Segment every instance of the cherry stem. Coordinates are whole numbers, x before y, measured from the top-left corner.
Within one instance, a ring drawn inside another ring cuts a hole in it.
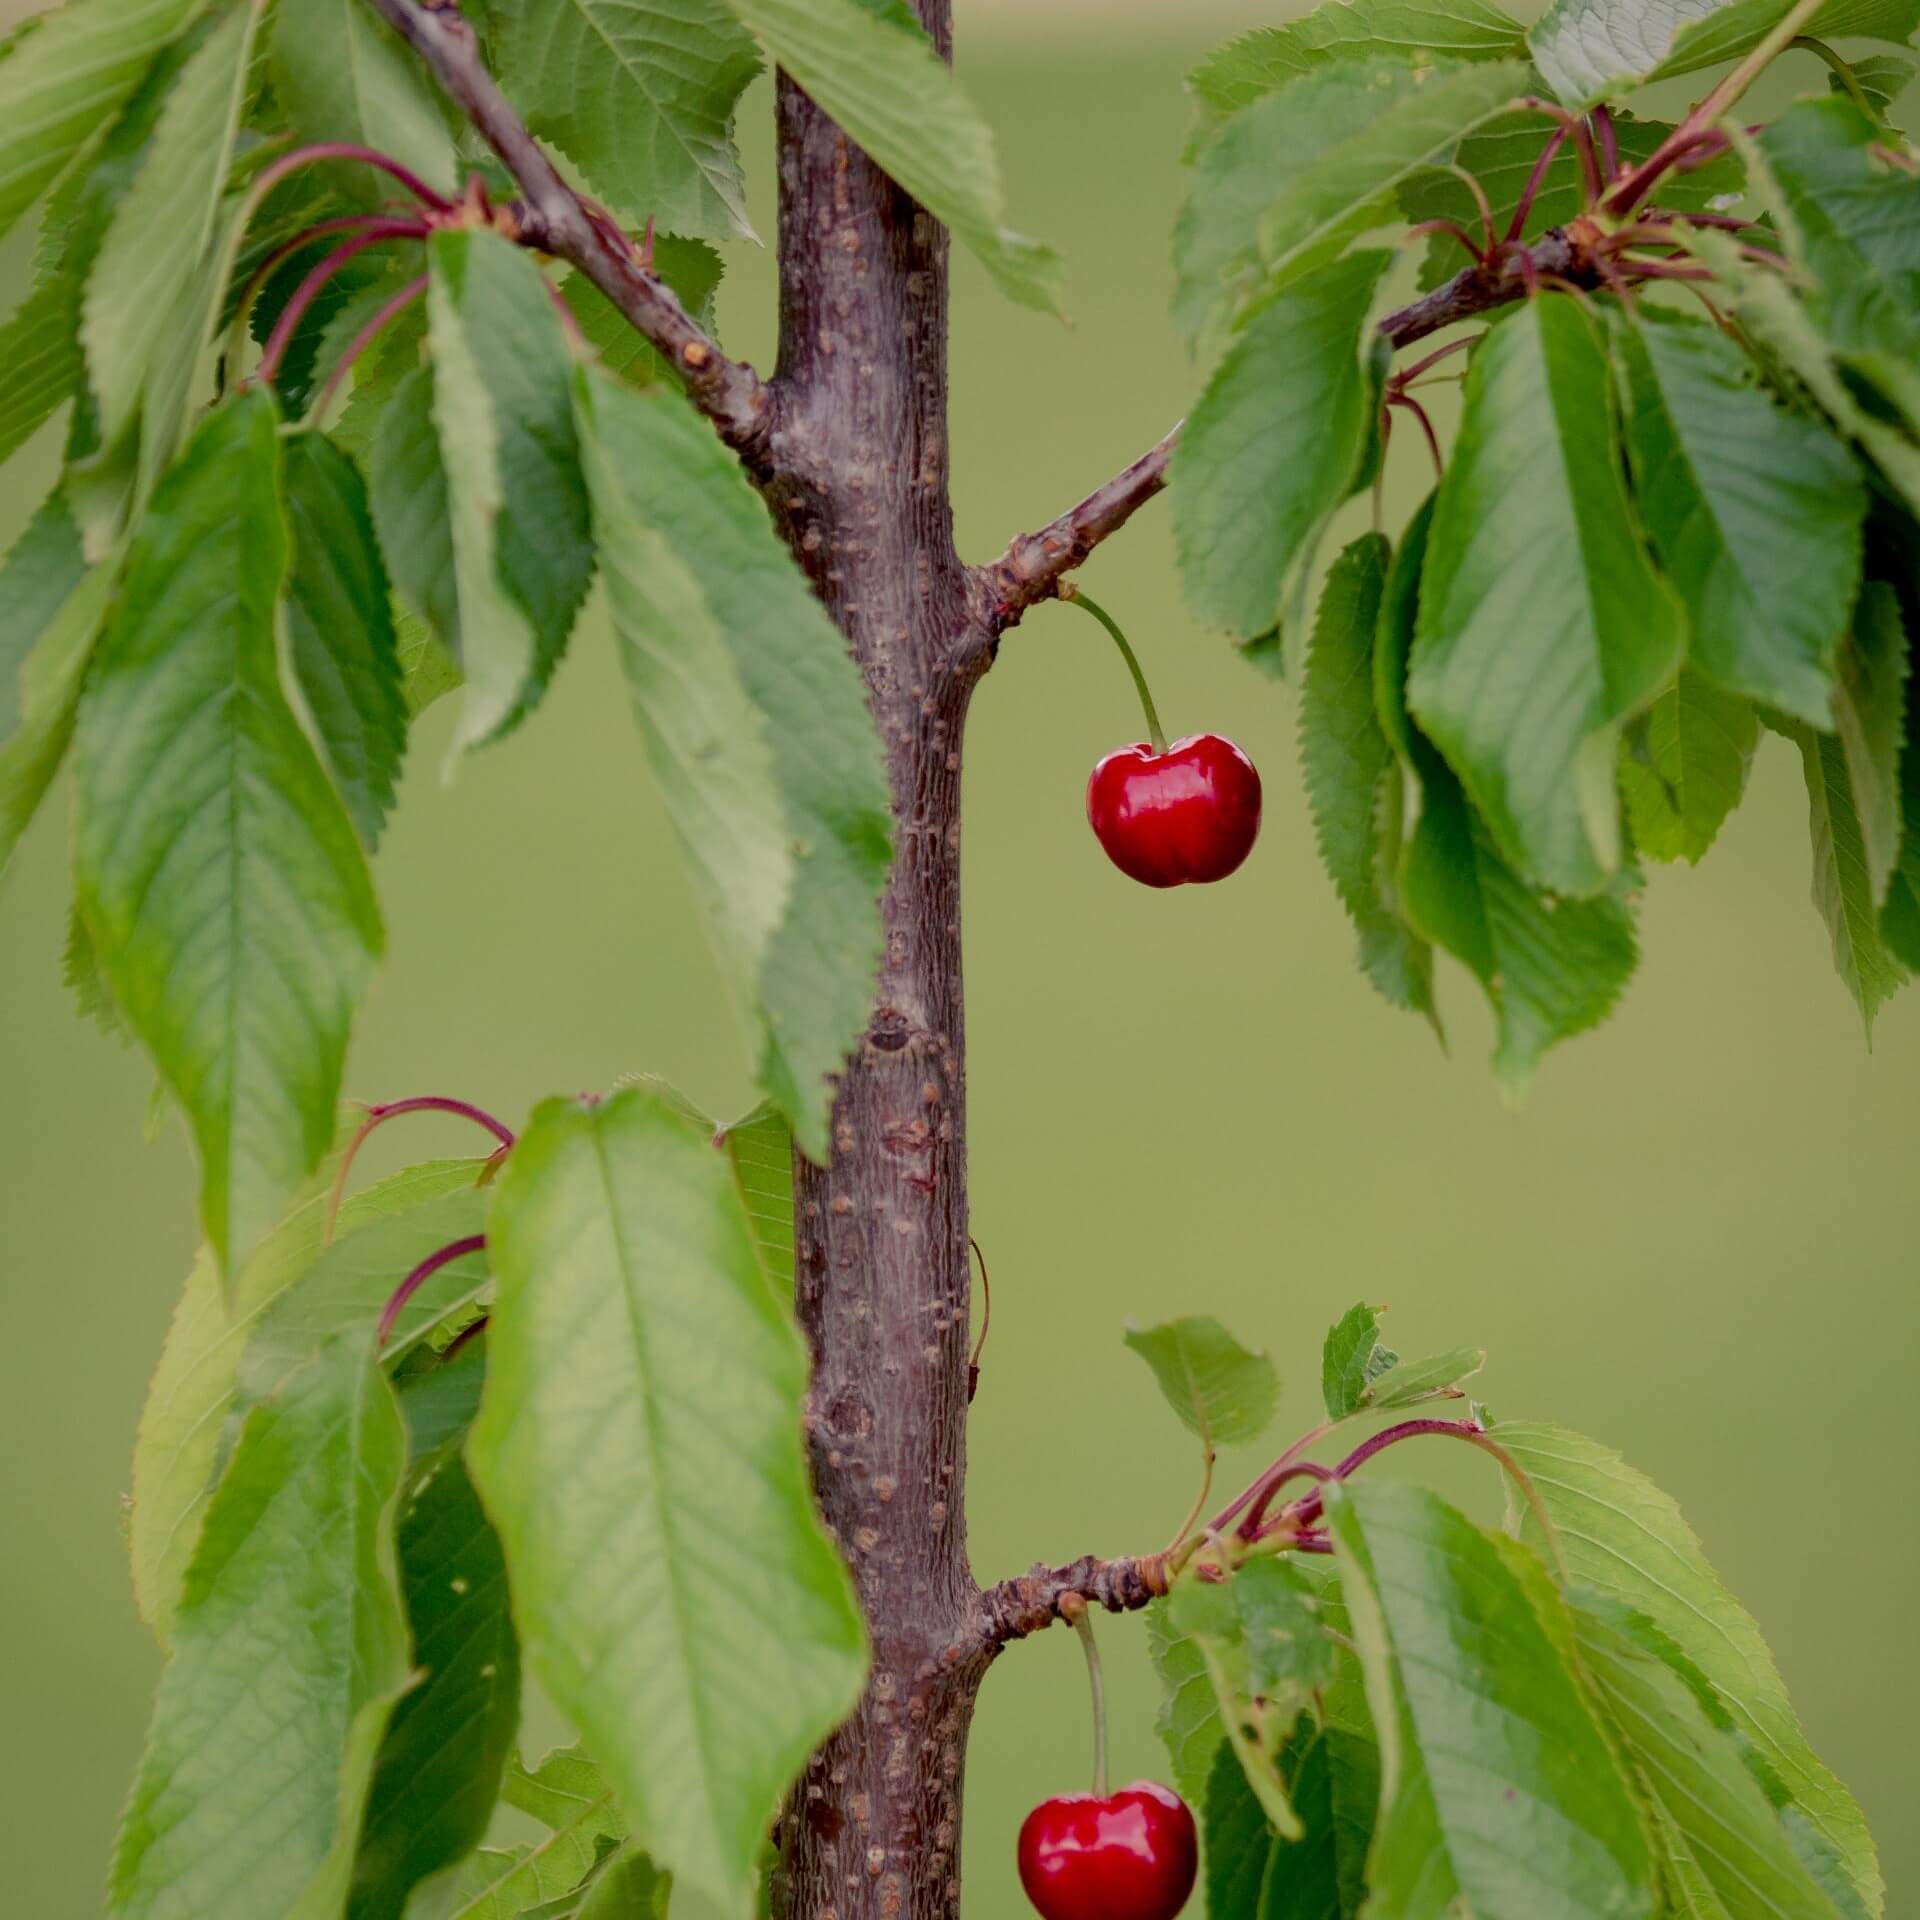
[[[324,142],[296,148],[268,166],[254,179],[249,195],[256,205],[287,176],[308,164],[331,159],[351,160],[376,167],[394,179],[422,205],[438,213],[448,212],[453,204],[400,163],[376,149],[348,142]]]
[[[355,335],[331,371],[311,411],[311,418],[317,424],[323,421],[330,403],[358,360],[390,322],[426,292],[430,277],[424,274],[410,282],[379,308]]]
[[[263,351],[256,376],[265,384],[273,385],[297,327],[329,281],[362,252],[386,238],[424,238],[429,230],[423,221],[397,219],[374,222],[330,252],[306,275],[277,320]]]
[[[515,1144],[515,1134],[494,1116],[476,1105],[448,1096],[414,1096],[366,1108],[366,1117],[347,1146],[330,1195],[324,1240],[331,1242],[351,1168],[361,1148],[372,1133],[389,1120],[411,1113],[437,1112],[472,1121],[492,1133],[500,1144],[498,1152],[488,1160],[482,1179],[495,1167],[498,1157]]]
[[[1568,137],[1568,126],[1563,122],[1548,141],[1534,165],[1510,220],[1504,239],[1509,244],[1519,241],[1537,195],[1560,148]]]
[[[982,1357],[990,1329],[991,1311],[991,1288],[986,1259],[977,1240],[969,1234],[969,1247],[979,1266],[982,1297],[982,1315],[981,1324],[969,1357],[968,1372],[968,1402],[970,1406],[978,1388]]]
[[[1119,650],[1132,676],[1141,704],[1154,754],[1164,754],[1168,748],[1168,742],[1139,661],[1119,626],[1107,612],[1075,583],[1062,584],[1058,597],[1066,603],[1080,606],[1103,626]]]
[[[485,1234],[476,1234],[453,1241],[435,1251],[416,1265],[396,1288],[384,1307],[378,1324],[376,1346],[383,1351],[398,1318],[408,1302],[423,1284],[442,1268],[467,1255],[484,1250],[486,1243]]]
[[[1109,1792],[1107,1708],[1102,1666],[1088,1605],[1082,1596],[1075,1595],[1070,1611],[1066,1600],[1061,1601],[1061,1610],[1069,1614],[1086,1659],[1092,1705],[1094,1733],[1093,1793],[1098,1798],[1105,1799]]]

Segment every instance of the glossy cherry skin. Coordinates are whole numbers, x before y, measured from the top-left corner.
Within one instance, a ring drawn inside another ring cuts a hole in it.
[[[1199,1857],[1194,1818],[1184,1801],[1169,1788],[1154,1782],[1137,1782],[1102,1799],[1086,1793],[1045,1800],[1028,1815],[1018,1839],[1018,1867],[1025,1892],[1044,1920],[1172,1920],[1184,1907],[1194,1887]]]
[[[1094,768],[1087,789],[1087,818],[1114,865],[1134,880],[1158,888],[1221,880],[1239,867],[1256,841],[1261,819],[1261,782],[1255,766],[1235,744],[1216,734],[1198,734],[1174,741],[1163,755],[1141,742],[1108,753]]]

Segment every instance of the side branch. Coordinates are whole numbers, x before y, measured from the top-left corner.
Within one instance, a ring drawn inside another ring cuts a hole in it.
[[[549,160],[482,63],[473,29],[453,4],[417,4],[415,0],[372,0],[373,5],[420,55],[444,91],[498,155],[526,197],[517,210],[512,237],[524,245],[559,257],[583,272],[643,336],[678,369],[688,393],[726,441],[754,465],[763,454],[768,427],[767,390],[752,368],[727,357],[610,222],[594,217]]]
[[[1134,1558],[1105,1560],[1091,1554],[1060,1567],[1035,1566],[1030,1573],[989,1588],[980,1597],[978,1649],[991,1657],[1007,1644],[1047,1628],[1063,1616],[1061,1605],[1073,1596],[1117,1614],[1140,1609],[1169,1590],[1170,1570],[1166,1553]]]
[[[1136,511],[1166,487],[1169,462],[1181,428],[1177,425],[1150,450],[1045,528],[1017,536],[1000,557],[974,571],[986,623],[995,635],[1016,624],[1029,607],[1058,595],[1063,577],[1084,563],[1099,543],[1124,526]],[[1583,234],[1577,221],[1565,229],[1553,229],[1529,246],[1503,249],[1494,260],[1467,268],[1441,287],[1380,319],[1377,330],[1398,350],[1449,326],[1510,304],[1547,285],[1557,284],[1585,291],[1607,285],[1606,274],[1587,242],[1600,236]]]

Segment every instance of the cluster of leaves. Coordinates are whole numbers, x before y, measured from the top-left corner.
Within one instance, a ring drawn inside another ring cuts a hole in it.
[[[806,1756],[857,1699],[866,1671],[866,1633],[847,1572],[814,1513],[801,1439],[805,1349],[793,1325],[790,1134],[770,1108],[722,1131],[665,1088],[637,1083],[605,1099],[540,1107],[493,1181],[480,1161],[429,1162],[349,1198],[333,1225],[330,1194],[318,1191],[275,1229],[226,1289],[211,1250],[192,1272],[140,1425],[131,1530],[136,1596],[170,1655],[112,1869],[111,1911],[148,1920],[259,1920],[263,1914],[419,1920],[657,1920],[677,1879],[736,1916],[753,1911],[772,1819]],[[529,1771],[514,1757],[525,1662],[585,1739]],[[503,1806],[547,1828],[532,1845],[483,1845]],[[403,1288],[438,1249],[469,1248]]]
[[[1915,63],[1904,51],[1833,62],[1826,89],[1752,136],[1722,119],[1695,142],[1620,105],[1623,90],[1777,49],[1798,28],[1904,44],[1920,20],[1912,0],[1793,7],[1776,0],[1677,10],[1653,0],[1559,0],[1529,33],[1484,0],[1331,0],[1299,22],[1230,43],[1191,78],[1203,117],[1175,242],[1178,314],[1211,369],[1172,462],[1172,510],[1191,604],[1299,682],[1301,754],[1324,863],[1359,932],[1361,966],[1387,999],[1435,1020],[1433,950],[1461,961],[1492,1003],[1502,1079],[1523,1085],[1548,1047],[1603,1020],[1633,971],[1642,861],[1699,861],[1741,797],[1763,726],[1799,747],[1809,796],[1815,894],[1842,978],[1867,1020],[1920,961],[1920,753],[1907,752],[1920,624],[1920,166],[1888,116]],[[1633,270],[1539,284],[1470,336],[1462,416],[1433,496],[1394,541],[1376,524],[1332,562],[1311,625],[1303,616],[1318,547],[1344,502],[1378,482],[1386,435],[1433,349],[1399,375],[1383,321],[1400,248],[1358,242],[1402,222],[1433,234],[1421,282],[1438,286],[1458,236],[1521,287],[1512,239],[1571,234],[1592,261],[1657,238],[1636,291]],[[1625,185],[1664,146],[1681,161],[1651,188],[1658,217]]]
[[[1606,1447],[1554,1425],[1492,1420],[1477,1406],[1469,1422],[1405,1422],[1405,1433],[1446,1429],[1498,1458],[1510,1489],[1505,1529],[1490,1531],[1427,1490],[1336,1471],[1300,1503],[1319,1524],[1234,1527],[1229,1507],[1150,1617],[1152,1649],[1166,1692],[1160,1725],[1180,1789],[1204,1810],[1206,1904],[1211,1920],[1474,1914],[1484,1920],[1860,1920],[1885,1908],[1875,1853],[1857,1805],[1808,1747],[1756,1625],[1717,1577],[1672,1500]],[[1378,1344],[1379,1313],[1361,1305],[1329,1331],[1323,1369],[1327,1421],[1275,1463],[1282,1469],[1345,1423],[1457,1394],[1484,1356],[1464,1351],[1409,1365]],[[1184,1421],[1214,1426],[1241,1418],[1252,1394],[1272,1410],[1271,1368],[1209,1321],[1159,1330],[1166,1346],[1197,1345],[1209,1364],[1165,1385]]]

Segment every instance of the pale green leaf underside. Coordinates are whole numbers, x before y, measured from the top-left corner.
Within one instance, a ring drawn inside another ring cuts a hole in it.
[[[1795,1799],[1841,1853],[1854,1882],[1876,1916],[1883,1908],[1878,1861],[1864,1820],[1851,1795],[1810,1750],[1758,1626],[1715,1573],[1675,1503],[1611,1449],[1551,1424],[1502,1422],[1498,1438],[1531,1478],[1556,1526],[1570,1577],[1642,1611],[1699,1668]],[[1536,1522],[1517,1504],[1514,1515],[1524,1537],[1539,1544]]]
[[[1225,1741],[1218,1700],[1204,1657],[1192,1637],[1181,1633],[1170,1620],[1167,1601],[1158,1599],[1148,1609],[1148,1645],[1164,1693],[1155,1728],[1168,1751],[1176,1787],[1192,1805],[1202,1804],[1215,1755]]]
[[[1173,1410],[1184,1425],[1211,1445],[1243,1443],[1259,1437],[1274,1416],[1279,1382],[1269,1356],[1246,1349],[1215,1318],[1193,1315],[1144,1329],[1128,1327],[1124,1343],[1147,1362]]]
[[[866,1671],[865,1636],[851,1583],[815,1517],[799,1432],[806,1360],[787,1308],[768,1289],[740,1194],[709,1133],[646,1088],[628,1088],[596,1107],[550,1101],[536,1112],[499,1181],[489,1237],[498,1290],[489,1332],[489,1385],[468,1452],[477,1483],[505,1541],[527,1661],[588,1741],[648,1852],[745,1920],[770,1819],[808,1752],[855,1702]]]

